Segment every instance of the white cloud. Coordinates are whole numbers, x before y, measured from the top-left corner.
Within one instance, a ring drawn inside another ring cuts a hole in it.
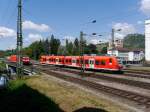
[[[150,0],[141,0],[140,5],[140,9],[144,14],[149,15],[150,15]]]
[[[47,32],[51,30],[51,29],[48,25],[44,24],[37,24],[31,21],[24,21],[23,24],[23,29],[32,30],[43,32]]]
[[[89,40],[89,42],[87,43],[91,44],[89,43],[96,44],[105,43],[109,41],[108,39],[104,38],[99,38],[101,39],[96,38],[94,39]]]
[[[16,36],[16,32],[12,29],[5,27],[0,26],[0,38],[11,37]]]
[[[75,38],[76,37],[70,36],[64,36],[65,41],[67,38],[68,40],[69,41],[74,42]]]
[[[92,41],[91,39],[89,43],[96,44],[100,43],[100,40],[96,39],[92,39]]]
[[[42,39],[44,38],[39,34],[29,34],[27,38],[26,37],[25,42],[29,42],[30,43],[41,40]]]
[[[137,24],[140,25],[144,24],[144,22],[142,21],[137,21]]]
[[[136,29],[132,24],[124,23],[118,23],[114,24],[113,28],[116,30],[121,29],[121,31],[116,31],[115,33],[115,37],[119,38],[123,38],[128,34],[136,33]]]
[[[16,49],[16,45],[14,44],[13,44],[9,46],[8,49],[9,50]]]

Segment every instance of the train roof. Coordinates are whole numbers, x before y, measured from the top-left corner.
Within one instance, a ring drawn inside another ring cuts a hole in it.
[[[81,56],[46,56],[44,55],[40,57],[45,58],[51,58],[49,57],[56,58],[81,58]],[[95,59],[102,58],[116,58],[113,56],[84,56],[84,58],[97,58]]]

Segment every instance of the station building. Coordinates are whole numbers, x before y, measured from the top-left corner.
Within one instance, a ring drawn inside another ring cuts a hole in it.
[[[130,64],[135,63],[137,62],[137,63],[141,62],[144,58],[145,54],[144,56],[144,51],[139,49],[134,49],[132,50],[124,48],[117,47],[113,49],[109,49],[107,52],[108,55],[112,55],[115,56],[122,61],[129,63],[132,63]]]

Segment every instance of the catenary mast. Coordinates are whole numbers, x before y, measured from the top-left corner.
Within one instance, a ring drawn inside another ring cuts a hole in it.
[[[21,77],[23,73],[23,69],[22,56],[22,49],[23,43],[22,39],[23,41],[22,32],[22,0],[18,0],[18,11],[17,26],[17,73],[18,77]]]

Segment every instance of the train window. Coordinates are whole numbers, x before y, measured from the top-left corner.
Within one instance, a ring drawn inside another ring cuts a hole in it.
[[[83,60],[80,60],[80,64],[83,64]]]
[[[112,63],[112,58],[110,58],[109,61],[109,63]]]
[[[59,62],[59,59],[56,59],[56,62]]]
[[[100,63],[97,59],[95,63],[96,65],[100,65]]]
[[[66,63],[68,63],[68,60],[66,58]]]
[[[85,64],[88,64],[88,60],[85,60]]]
[[[43,61],[46,61],[46,58],[43,58]]]
[[[90,59],[89,64],[94,64],[94,62],[95,61],[91,60]]]
[[[72,60],[72,63],[76,63],[76,60]]]
[[[101,60],[101,65],[105,65],[106,64],[105,60]]]
[[[91,60],[89,60],[89,64],[91,64]]]
[[[91,64],[94,64],[94,61],[91,61]]]
[[[70,58],[69,63],[71,63],[71,59]]]
[[[59,58],[59,62],[62,62],[61,58],[60,60]]]

